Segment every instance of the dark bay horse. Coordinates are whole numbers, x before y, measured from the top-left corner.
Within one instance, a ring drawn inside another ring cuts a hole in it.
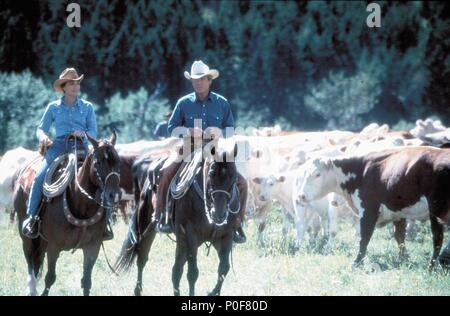
[[[88,136],[89,141],[93,146],[79,170],[78,175],[71,183],[64,194],[53,198],[49,202],[45,203],[39,214],[42,220],[40,227],[40,235],[35,239],[27,238],[20,233],[23,243],[23,250],[28,266],[28,294],[36,296],[36,280],[39,273],[46,253],[47,253],[48,270],[45,279],[45,288],[42,295],[48,295],[50,288],[54,283],[56,278],[55,270],[57,260],[61,251],[75,249],[82,249],[84,256],[82,286],[85,295],[90,295],[92,270],[98,256],[107,219],[106,210],[114,206],[120,200],[120,189],[119,158],[114,146],[116,139],[116,135],[114,131],[110,140],[97,140]],[[26,215],[26,202],[29,196],[18,183],[14,195],[14,206],[18,215],[19,233]]]
[[[239,216],[239,194],[236,186],[237,176],[237,171],[233,156],[237,156],[237,144],[232,153],[217,150],[212,146],[210,158],[203,158],[202,167],[196,179],[197,183],[203,182],[203,174],[206,179],[204,185],[206,191],[193,184],[182,198],[173,201],[176,242],[175,262],[172,269],[172,279],[174,295],[180,295],[179,286],[185,263],[188,262],[187,278],[189,283],[189,295],[195,295],[195,286],[199,273],[197,265],[197,254],[199,246],[206,242],[210,242],[217,251],[219,258],[218,276],[216,285],[209,295],[220,295],[223,282],[230,268],[230,255],[232,247],[233,231]],[[153,212],[152,197],[155,193],[148,178],[141,191],[138,207],[134,213],[129,231],[116,264],[116,268],[120,270],[126,270],[131,267],[135,258],[137,257],[138,276],[134,295],[142,295],[142,275],[152,243],[156,234],[155,223],[152,219]],[[201,195],[206,196],[206,203]]]

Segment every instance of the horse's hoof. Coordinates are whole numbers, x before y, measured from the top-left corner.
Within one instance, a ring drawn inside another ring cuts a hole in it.
[[[142,290],[137,288],[134,290],[134,295],[137,296],[142,296]]]

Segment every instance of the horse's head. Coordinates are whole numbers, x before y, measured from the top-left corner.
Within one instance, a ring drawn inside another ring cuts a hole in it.
[[[116,134],[114,130],[111,137],[109,140],[97,140],[87,135],[89,142],[93,145],[93,150],[90,154],[92,160],[89,173],[90,175],[90,181],[101,190],[101,201],[103,205],[112,207],[120,201],[121,195],[121,191],[119,186],[120,178],[120,159],[114,147],[116,140]]]
[[[213,147],[212,146],[211,153],[214,158],[209,167],[206,183],[208,197],[212,203],[212,207],[210,215],[211,220],[217,225],[223,225],[227,219],[230,211],[230,204],[237,193],[235,187],[237,179],[237,171],[234,159],[237,154],[237,146],[235,143],[233,153],[229,153],[226,151],[220,151]]]

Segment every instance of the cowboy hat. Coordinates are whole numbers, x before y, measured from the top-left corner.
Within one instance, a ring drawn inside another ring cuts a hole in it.
[[[197,79],[201,78],[205,76],[209,76],[213,79],[215,79],[219,76],[219,72],[215,69],[211,69],[205,64],[200,60],[201,61],[194,61],[194,62],[191,67],[191,73],[190,73],[186,71],[184,72],[184,76],[189,80],[193,79]]]
[[[74,68],[66,68],[61,74],[58,79],[54,82],[53,87],[56,92],[64,93],[64,92],[61,86],[62,85],[69,81],[80,81],[83,79],[84,75],[83,73],[80,77],[77,72]]]

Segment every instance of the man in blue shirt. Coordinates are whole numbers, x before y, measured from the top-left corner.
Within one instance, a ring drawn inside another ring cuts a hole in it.
[[[53,87],[56,92],[62,93],[65,95],[57,100],[49,103],[40,121],[36,134],[41,145],[50,146],[45,155],[42,167],[37,173],[33,183],[27,205],[27,217],[24,222],[22,228],[22,233],[28,237],[33,238],[37,237],[38,207],[42,198],[42,188],[46,173],[51,164],[58,156],[72,151],[72,147],[76,145],[76,139],[67,140],[69,135],[84,138],[83,144],[87,153],[88,145],[85,135],[87,133],[92,137],[97,138],[97,127],[96,118],[93,107],[91,103],[82,99],[78,96],[80,92],[80,84],[84,75],[79,76],[74,68],[67,68],[61,74],[59,78],[54,82]],[[48,136],[52,125],[55,127],[55,137],[53,142]],[[104,239],[112,239],[112,231],[107,231]]]
[[[195,138],[202,138],[205,129],[209,138],[216,139],[221,136],[232,136],[227,134],[227,128],[235,128],[233,115],[229,104],[226,98],[216,93],[210,91],[211,81],[219,76],[219,72],[215,69],[211,69],[201,61],[196,61],[192,64],[191,73],[185,72],[185,77],[192,82],[194,92],[187,95],[179,99],[176,105],[168,124],[168,129],[169,135],[178,137],[177,129],[181,127],[187,128],[191,136]],[[155,218],[157,222],[157,230],[164,233],[171,233],[173,230],[172,223],[165,218],[166,196],[170,182],[180,166],[181,162],[174,162],[162,169],[158,186],[155,210]],[[234,241],[240,243],[245,242],[246,238],[242,228],[242,224],[244,217],[247,194],[247,183],[242,175],[238,174],[237,186],[240,192],[241,203],[240,220],[240,226],[235,228]]]

